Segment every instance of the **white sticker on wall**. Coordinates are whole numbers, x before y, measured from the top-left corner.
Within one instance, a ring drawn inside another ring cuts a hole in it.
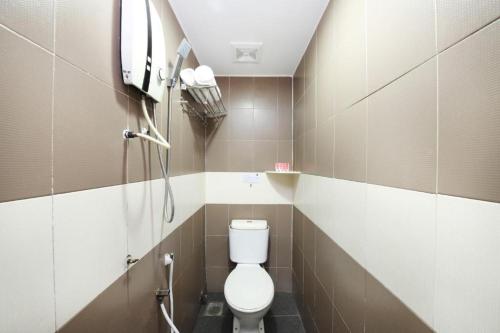
[[[258,173],[247,173],[242,175],[242,180],[244,183],[252,185],[253,184],[257,184],[261,183],[261,175]]]

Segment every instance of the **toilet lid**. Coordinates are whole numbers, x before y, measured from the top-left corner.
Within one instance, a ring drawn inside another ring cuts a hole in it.
[[[268,273],[260,266],[256,264],[246,265],[248,264],[238,264],[236,268],[230,273],[225,282],[224,291],[225,297],[229,305],[237,310],[244,312],[248,312],[257,311],[266,307],[272,302],[274,294],[274,285],[272,280]]]

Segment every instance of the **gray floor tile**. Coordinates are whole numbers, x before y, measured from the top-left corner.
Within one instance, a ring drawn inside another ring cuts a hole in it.
[[[264,319],[265,333],[305,333],[300,316],[297,309],[293,296],[288,293],[276,293],[270,310]],[[194,333],[232,333],[232,323],[233,317],[226,303],[223,293],[209,293],[207,296],[207,302],[224,302],[224,315],[219,317],[209,316],[203,316],[205,306],[202,307],[195,326]]]

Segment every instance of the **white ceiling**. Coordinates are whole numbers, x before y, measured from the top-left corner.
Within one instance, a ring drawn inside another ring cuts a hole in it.
[[[200,63],[211,66],[216,75],[238,75],[289,76],[293,74],[300,60],[329,0],[169,0],[176,15]],[[257,64],[242,64],[233,62],[231,42],[262,42],[261,61]]]

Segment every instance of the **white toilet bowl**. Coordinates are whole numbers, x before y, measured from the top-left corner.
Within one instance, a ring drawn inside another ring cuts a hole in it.
[[[228,305],[234,316],[233,323],[233,332],[246,333],[264,333],[264,327],[263,318],[271,306],[274,296],[274,285],[272,280],[268,273],[258,264],[238,264],[234,270],[229,275],[225,282],[224,293]]]

